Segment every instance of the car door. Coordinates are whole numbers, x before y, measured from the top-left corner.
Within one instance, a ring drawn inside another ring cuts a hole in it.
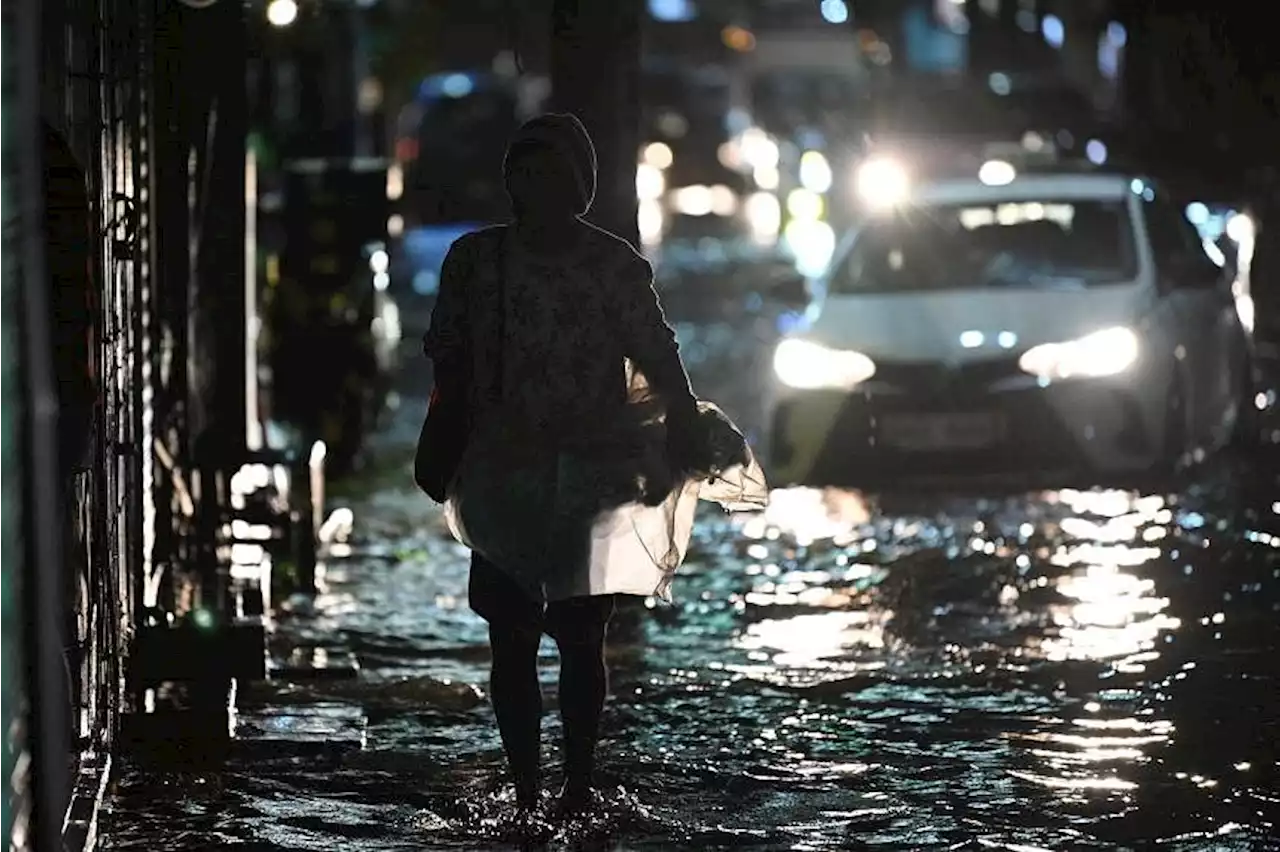
[[[1175,355],[1183,364],[1190,418],[1188,424],[1196,437],[1201,438],[1223,422],[1226,412],[1238,395],[1243,357],[1241,331],[1231,288],[1231,275],[1228,268],[1219,265],[1210,258],[1197,231],[1184,216],[1183,207],[1168,195],[1157,192],[1144,200],[1145,216],[1160,290],[1172,309],[1170,313],[1177,325],[1174,336],[1179,342]]]

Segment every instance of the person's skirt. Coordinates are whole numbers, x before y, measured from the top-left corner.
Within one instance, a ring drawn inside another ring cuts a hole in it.
[[[693,469],[674,474],[664,460],[665,437],[660,429],[633,429],[625,440],[599,441],[588,447],[539,445],[499,438],[481,439],[469,446],[446,506],[446,516],[454,536],[503,570],[535,601],[544,602],[588,595],[625,594],[670,598],[670,584],[688,549],[698,499],[712,500],[731,510],[763,507],[768,499],[764,476],[740,433],[716,406],[701,404],[708,457]]]

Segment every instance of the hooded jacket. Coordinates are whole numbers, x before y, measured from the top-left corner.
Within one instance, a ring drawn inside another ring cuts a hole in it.
[[[581,121],[571,114],[544,114],[528,121],[518,131],[509,144],[504,162],[504,177],[509,178],[512,152],[525,145],[541,145],[551,150],[570,168],[578,194],[579,204],[578,215],[585,214],[593,202],[597,187],[598,162],[594,145]]]
[[[524,440],[589,443],[626,415],[628,359],[637,367],[670,413],[690,413],[696,406],[673,333],[660,306],[650,265],[627,241],[582,221],[571,250],[539,256],[511,238],[511,226],[498,226],[467,234],[452,245],[443,264],[439,294],[423,349],[433,361],[441,391],[469,394],[474,432],[482,434],[515,425]],[[526,123],[513,139],[507,153],[523,143],[538,142],[559,155],[574,175],[584,211],[595,194],[596,154],[583,125],[573,116],[545,115]]]
[[[435,364],[440,392],[468,395],[471,419],[466,448],[444,512],[454,536],[511,578],[535,602],[610,593],[669,595],[668,586],[688,546],[701,475],[682,474],[682,435],[707,434],[703,471],[722,471],[751,458],[740,432],[712,409],[713,429],[698,414],[672,331],[662,312],[648,262],[621,238],[569,216],[566,180],[572,178],[581,210],[587,209],[596,189],[594,152],[583,126],[570,117],[546,116],[523,127],[512,146],[536,142],[560,158],[561,169],[544,161],[519,171],[523,198],[519,225],[484,229],[455,241],[444,263],[438,300],[423,346]],[[763,475],[756,469],[756,491],[736,490],[732,503],[764,501]],[[550,227],[540,235],[537,202],[545,199],[556,208],[545,218]],[[654,418],[654,396],[677,426],[663,429]],[[627,363],[641,371],[652,393],[644,393]],[[478,611],[489,606],[483,594],[471,603]],[[554,187],[537,181],[554,175]]]

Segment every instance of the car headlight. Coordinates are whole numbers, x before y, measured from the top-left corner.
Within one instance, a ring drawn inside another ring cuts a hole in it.
[[[893,159],[875,158],[862,163],[858,168],[855,175],[856,190],[859,197],[869,206],[876,209],[885,209],[898,204],[906,199],[910,183],[908,175],[904,167]]]
[[[1098,331],[1076,340],[1062,343],[1043,344],[1029,349],[1018,359],[1021,370],[1042,379],[1051,380],[1078,377],[1104,377],[1118,374],[1128,369],[1138,358],[1140,345],[1137,336],[1129,328],[1115,327]]]
[[[775,350],[773,361],[775,373],[784,384],[797,389],[833,389],[848,390],[869,379],[875,374],[875,363],[864,354],[854,351],[831,349],[812,342],[796,339],[782,340]]]

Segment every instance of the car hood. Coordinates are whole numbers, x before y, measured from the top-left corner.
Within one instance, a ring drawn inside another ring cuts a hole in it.
[[[896,294],[833,295],[828,297],[804,337],[832,348],[857,350],[873,358],[910,362],[944,361],[962,363],[985,360],[1006,353],[1016,353],[1042,343],[1068,341],[1107,327],[1135,324],[1150,308],[1151,290],[1137,283],[1094,286],[1080,290],[1014,289],[955,291]]]

